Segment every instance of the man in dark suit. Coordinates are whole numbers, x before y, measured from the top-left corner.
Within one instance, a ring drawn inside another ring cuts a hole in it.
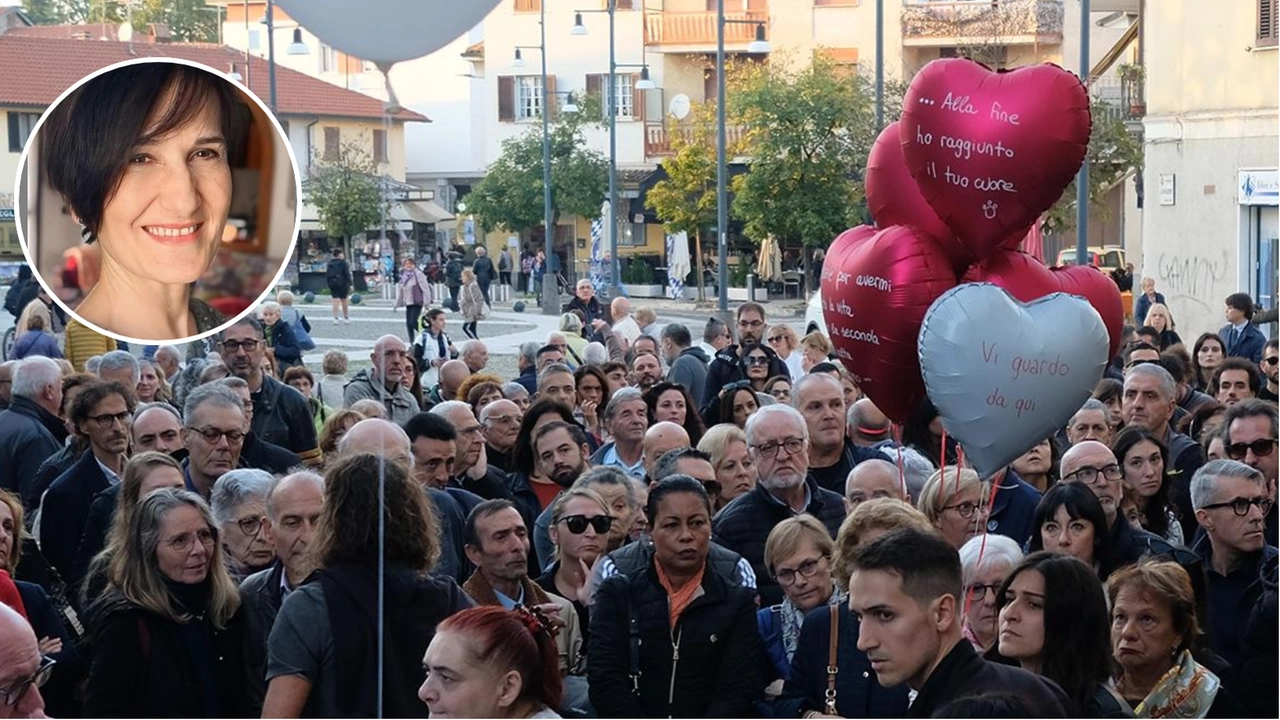
[[[1240,357],[1250,360],[1256,365],[1261,361],[1266,339],[1260,330],[1252,322],[1254,311],[1254,305],[1252,297],[1246,293],[1234,293],[1225,299],[1225,316],[1228,323],[1219,331],[1219,335],[1226,344],[1225,354],[1230,357]]]
[[[135,403],[132,391],[117,381],[87,386],[75,400],[71,408],[71,419],[78,435],[87,443],[87,450],[76,463],[54,481],[41,501],[40,544],[45,556],[52,565],[65,575],[70,573],[94,496],[109,486],[120,482],[128,456],[132,415]]]

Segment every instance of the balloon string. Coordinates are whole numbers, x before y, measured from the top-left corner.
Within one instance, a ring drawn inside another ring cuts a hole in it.
[[[985,555],[985,549],[988,535],[990,534],[985,525],[982,530],[982,537],[978,557],[974,565],[975,569],[982,567],[982,562]],[[993,508],[996,495],[999,489],[999,479],[993,478],[991,487],[991,491],[987,503],[987,510],[986,517],[990,518],[990,513]],[[972,604],[972,597],[966,590],[965,595],[963,611],[965,616],[967,617]],[[1004,471],[1000,471],[1002,476]]]
[[[944,427],[941,434],[939,468],[945,470],[946,466],[945,458],[946,452],[947,434]]]
[[[964,454],[963,447],[957,444],[956,482],[956,490],[958,493],[961,478],[960,476],[964,463]]]

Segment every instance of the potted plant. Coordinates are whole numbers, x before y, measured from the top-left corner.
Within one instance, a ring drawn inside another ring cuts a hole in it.
[[[755,281],[755,290],[753,298],[748,296],[747,281],[748,275],[753,274],[755,270],[754,263],[755,257],[751,255],[741,255],[737,264],[730,266],[729,275],[728,299],[741,301],[752,300],[763,302],[768,300],[768,290],[764,283],[757,277]]]
[[[644,257],[637,256],[626,259],[626,267],[622,272],[623,285],[628,295],[635,297],[662,297],[664,288],[656,283],[653,267]]]
[[[1117,67],[1117,76],[1122,84],[1122,91],[1129,104],[1130,117],[1139,117],[1145,113],[1145,100],[1144,85],[1146,73],[1146,66],[1136,63],[1123,63]]]

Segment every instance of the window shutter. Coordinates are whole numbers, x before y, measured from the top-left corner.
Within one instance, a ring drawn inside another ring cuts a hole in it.
[[[585,90],[586,94],[590,96],[592,95],[599,96],[601,100],[601,104],[600,109],[603,117],[607,119],[607,108],[608,98],[604,95],[603,90],[607,76],[600,74],[587,74]]]
[[[630,10],[634,9],[633,0],[615,0],[615,10]],[[606,9],[607,7],[608,0],[605,0]]]
[[[21,136],[18,113],[11,111],[7,113],[8,121],[8,126],[9,148],[10,152],[21,152],[22,148]]]
[[[503,122],[512,122],[515,118],[515,76],[498,76],[498,121]]]
[[[1280,0],[1258,0],[1257,47],[1273,47],[1277,45],[1277,40],[1280,36],[1280,29],[1277,16],[1279,10]]]
[[[547,107],[545,109],[548,113],[548,120],[555,122],[559,114],[560,102],[559,97],[556,93],[556,79],[554,74],[548,74],[546,78],[545,98]]]
[[[324,127],[324,158],[327,160],[337,160],[340,154],[341,135],[340,128],[336,127]]]
[[[634,120],[644,120],[645,116],[645,107],[646,91],[638,88],[637,85],[642,77],[639,73],[632,73],[633,100],[632,105],[632,115]]]

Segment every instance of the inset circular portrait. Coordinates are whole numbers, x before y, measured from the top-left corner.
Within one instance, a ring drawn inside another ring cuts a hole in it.
[[[24,151],[18,174],[18,230],[27,258],[47,292],[79,323],[128,343],[152,344],[184,342],[211,334],[249,311],[275,286],[292,251],[298,228],[298,168],[285,134],[259,99],[224,75],[200,64],[169,58],[150,58],[106,67],[71,86],[42,116]]]

